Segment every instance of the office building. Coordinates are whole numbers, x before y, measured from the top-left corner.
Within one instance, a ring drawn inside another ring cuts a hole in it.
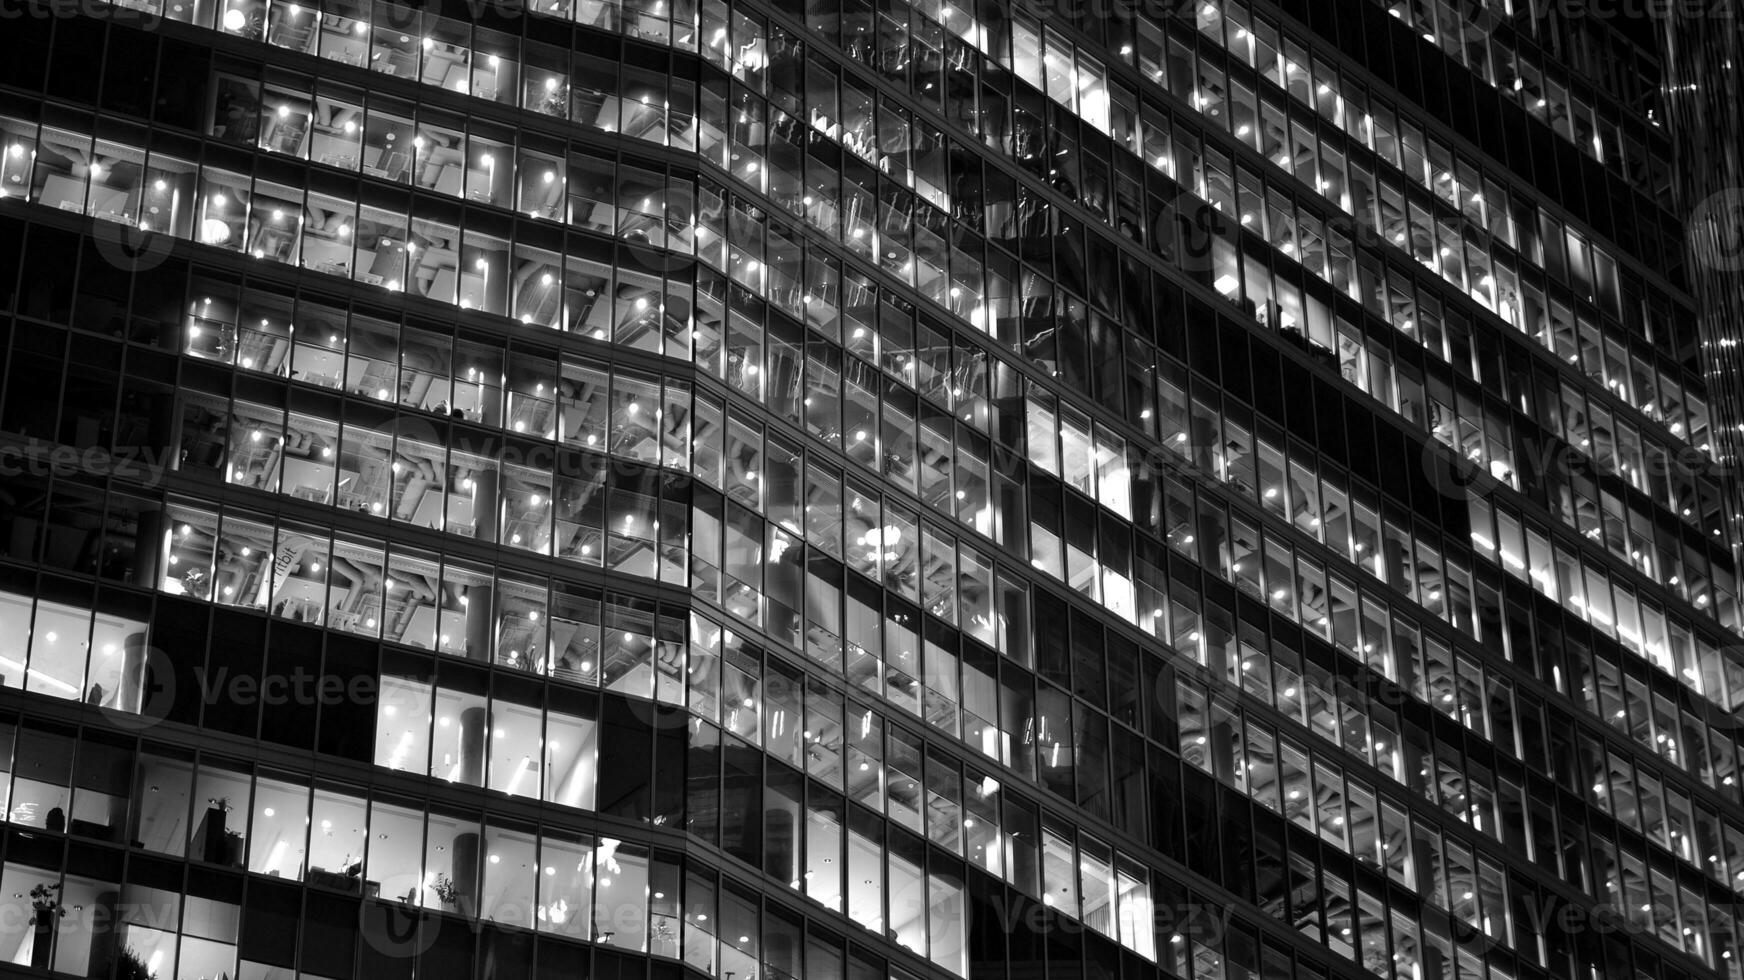
[[[1713,177],[1665,104],[1672,84],[1691,84],[1669,26],[1579,15],[1535,1],[991,2],[960,0],[46,1],[0,23],[0,313],[7,323],[0,405],[0,974],[240,980],[494,978],[1406,980],[1737,980],[1744,844],[1736,706],[1744,697],[1729,396],[1711,391],[1727,286],[1688,247],[1691,188]]]
[[[1690,286],[1702,325],[1703,365],[1715,407],[1714,427],[1724,471],[1731,474],[1735,516],[1741,511],[1736,467],[1744,452],[1744,377],[1741,373],[1739,324],[1744,322],[1744,206],[1744,164],[1739,148],[1744,135],[1737,112],[1731,111],[1743,93],[1734,63],[1744,56],[1738,31],[1726,29],[1732,12],[1721,4],[1694,4],[1666,11],[1663,45],[1667,53],[1667,107],[1681,150],[1677,172],[1682,207],[1688,218]],[[1739,542],[1733,541],[1735,559]]]

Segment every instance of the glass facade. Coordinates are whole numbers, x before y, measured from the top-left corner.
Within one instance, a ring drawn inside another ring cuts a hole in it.
[[[1679,16],[1663,19],[1664,45],[1672,54],[1667,79],[1668,109],[1684,145],[1677,171],[1679,198],[1690,215],[1686,231],[1689,244],[1692,289],[1698,305],[1705,369],[1715,394],[1714,423],[1721,459],[1734,467],[1744,454],[1744,387],[1736,326],[1744,317],[1744,293],[1738,288],[1740,267],[1738,242],[1744,230],[1744,207],[1738,189],[1744,182],[1744,165],[1737,148],[1744,134],[1736,115],[1725,107],[1739,99],[1741,83],[1731,67],[1742,55],[1736,32],[1711,30],[1716,10],[1699,4]],[[1733,474],[1731,487],[1734,515],[1744,515],[1744,487]]]
[[[0,636],[0,958],[19,968],[84,977],[965,978],[1744,980],[1737,959],[1744,872],[1744,656],[1730,396],[1708,382],[1715,327],[1684,263],[1659,52],[1608,26],[1514,3],[1192,3],[1162,11],[894,0],[541,0],[529,6],[232,0],[97,0],[0,27]]]

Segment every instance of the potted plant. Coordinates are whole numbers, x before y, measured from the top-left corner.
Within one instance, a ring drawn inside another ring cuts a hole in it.
[[[33,886],[29,894],[33,912],[32,919],[33,936],[31,958],[31,967],[47,970],[51,962],[58,921],[66,912],[60,901],[62,883],[56,882],[49,884],[40,884]]]
[[[438,873],[431,887],[445,911],[456,911],[458,906],[459,894],[457,886],[447,874]]]
[[[156,980],[156,974],[150,971],[146,963],[132,948],[128,947],[124,949],[118,954],[115,975],[115,980]]]

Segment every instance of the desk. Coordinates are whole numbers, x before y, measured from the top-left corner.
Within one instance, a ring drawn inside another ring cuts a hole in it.
[[[359,875],[355,875],[329,871],[312,867],[305,876],[305,883],[312,885],[356,894],[362,885],[362,894],[369,898],[379,896],[379,882],[362,879]]]

